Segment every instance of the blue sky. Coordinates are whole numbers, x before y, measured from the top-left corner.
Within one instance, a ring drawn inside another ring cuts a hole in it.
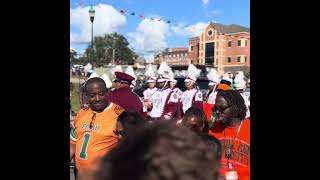
[[[96,16],[94,24],[94,35],[101,35],[105,33],[110,33],[115,31],[124,35],[129,41],[131,49],[132,48],[141,55],[148,56],[155,52],[159,51],[166,47],[188,47],[188,38],[196,36],[206,24],[210,21],[226,24],[238,24],[243,26],[250,27],[250,0],[156,0],[70,0],[70,46],[79,52],[83,51],[91,40],[91,25],[89,20],[88,9],[91,3],[95,6],[96,12]],[[151,17],[164,19],[166,21],[151,21],[147,19]],[[147,18],[143,20],[138,17],[142,15]],[[126,14],[120,14],[120,10],[126,11]],[[135,13],[135,16],[130,15],[131,11]],[[165,23],[169,20],[171,23]]]

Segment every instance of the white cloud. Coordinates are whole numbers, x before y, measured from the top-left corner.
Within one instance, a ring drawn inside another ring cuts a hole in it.
[[[144,55],[144,57],[146,60],[146,62],[153,62],[154,60],[154,54],[147,54],[149,55]]]
[[[74,36],[74,34],[72,33],[70,33],[70,43],[74,42],[75,41]]]
[[[94,36],[99,36],[103,35],[107,33],[118,32],[126,23],[126,17],[119,12],[111,6],[106,4],[100,4],[95,7],[96,13],[95,11],[95,16],[93,26]],[[70,9],[70,23],[71,27],[70,36],[70,43],[85,43],[91,41],[91,24],[88,11],[90,7],[81,7],[79,6],[74,9]]]
[[[222,11],[220,10],[210,10],[212,11],[207,11],[205,15],[208,17],[212,18],[211,19],[218,16],[222,14]]]
[[[163,49],[167,46],[167,44],[165,40],[166,36],[168,36],[169,32],[169,28],[168,24],[162,21],[157,21],[158,18],[154,18],[156,19],[154,20],[145,19],[140,22],[136,30],[136,32],[132,32],[128,33],[128,39],[130,43],[130,46],[136,51],[140,52],[155,51],[159,51]]]
[[[172,26],[171,29],[175,34],[185,36],[199,36],[203,29],[207,27],[208,23],[200,22],[197,23],[192,25],[190,25],[185,27],[183,24],[179,24],[178,26]]]
[[[211,11],[212,16],[213,15],[217,15],[221,14],[221,11],[219,10],[215,10]]]
[[[202,0],[203,7],[204,5],[205,7],[209,4],[210,0]]]
[[[70,50],[76,51],[76,49],[71,46],[70,45]]]

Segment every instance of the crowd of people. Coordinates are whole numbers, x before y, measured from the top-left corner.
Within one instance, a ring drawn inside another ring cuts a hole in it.
[[[112,88],[107,88],[104,80],[99,77],[92,77],[85,82],[82,94],[86,100],[82,102],[81,108],[71,123],[70,142],[70,159],[75,161],[75,172],[77,179],[90,180],[114,180],[139,179],[144,180],[157,179],[167,180],[179,179],[187,180],[195,179],[208,180],[235,179],[246,180],[250,179],[250,102],[243,92],[246,84],[241,73],[232,81],[218,78],[217,73],[213,70],[207,75],[210,80],[208,93],[204,94],[197,88],[197,78],[195,74],[190,73],[185,80],[187,90],[183,92],[175,86],[177,82],[169,73],[161,73],[158,77],[152,76],[147,77],[148,88],[143,92],[143,97],[139,97],[130,87],[135,78],[126,73],[115,71]]]

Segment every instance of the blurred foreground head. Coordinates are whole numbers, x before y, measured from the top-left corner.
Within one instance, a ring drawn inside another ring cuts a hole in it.
[[[174,123],[166,121],[159,122],[161,121],[150,124],[145,124],[144,128],[140,131],[125,139],[103,159],[103,161],[95,179],[108,180],[196,180],[216,180],[218,176],[219,161],[217,159],[211,148],[198,136],[187,128],[182,126],[178,128]]]

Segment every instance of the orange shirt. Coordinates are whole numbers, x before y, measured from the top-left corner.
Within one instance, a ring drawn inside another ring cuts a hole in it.
[[[71,131],[70,137],[71,143],[76,144],[75,155],[75,161],[79,174],[84,173],[89,173],[95,171],[99,163],[99,159],[112,149],[116,145],[118,141],[118,137],[113,133],[116,128],[117,117],[125,110],[116,104],[110,103],[108,107],[104,111],[99,113],[95,112],[90,109],[86,110],[81,109],[76,117],[74,121],[74,127]],[[90,130],[90,124],[92,121],[92,126]]]
[[[229,161],[235,168],[238,172],[238,174],[239,180],[250,180],[250,120],[243,120],[242,125],[238,134],[238,135],[235,140],[231,156]],[[238,127],[228,127],[224,128],[219,124],[217,124],[212,131],[209,131],[209,134],[214,136],[219,139],[222,145],[222,157],[220,171],[220,175],[224,177],[227,164],[227,160],[225,157],[225,144],[228,148],[229,147],[236,133]]]

